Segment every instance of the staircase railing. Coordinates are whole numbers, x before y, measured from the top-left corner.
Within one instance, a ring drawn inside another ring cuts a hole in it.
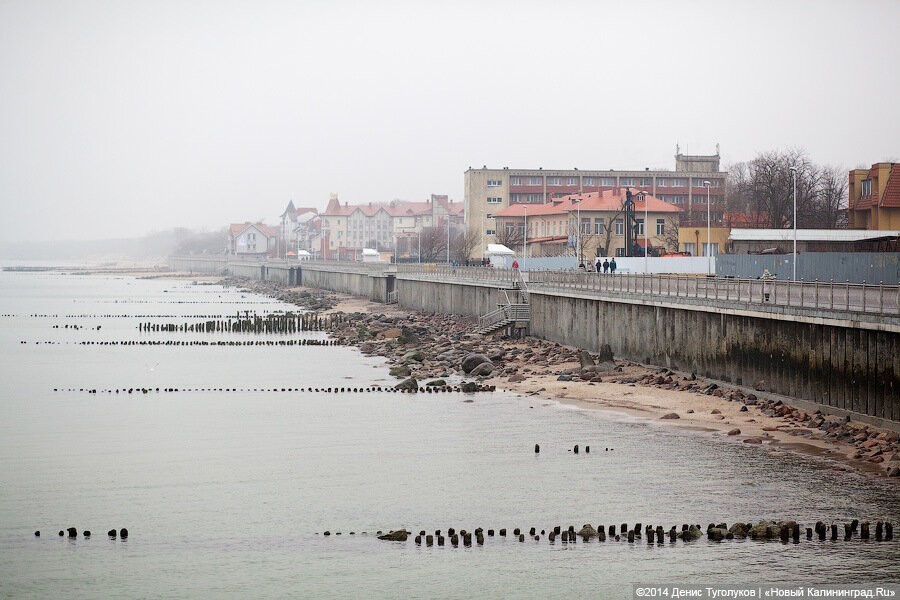
[[[497,309],[486,314],[478,318],[478,330],[483,330],[501,322],[506,319],[506,315],[505,306],[502,306]]]

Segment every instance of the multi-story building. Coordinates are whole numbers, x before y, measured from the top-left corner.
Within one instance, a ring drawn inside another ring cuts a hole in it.
[[[626,219],[625,204],[628,188],[614,188],[610,190],[568,195],[541,204],[515,203],[494,214],[499,239],[508,246],[528,256],[557,256],[574,253],[580,260],[589,261],[598,256],[611,256],[642,255],[646,246],[659,251],[676,250],[677,240],[676,224],[681,209],[641,191],[633,190],[632,199],[634,203],[632,243],[635,247],[629,252],[626,248],[626,230],[629,226]]]
[[[879,230],[900,229],[900,164],[883,162],[874,164],[868,169],[857,169],[849,171],[848,206],[848,221],[850,229],[862,229]]]
[[[469,168],[465,173],[465,211],[467,227],[483,231],[484,244],[496,242],[496,229],[491,220],[494,215],[509,206],[543,204],[570,194],[598,193],[626,187],[649,194],[659,200],[680,208],[680,223],[684,226],[705,225],[707,220],[707,198],[709,203],[710,222],[721,222],[725,207],[725,192],[727,173],[720,170],[720,157],[717,145],[716,155],[683,155],[676,148],[675,171],[645,169],[640,171],[602,170],[579,170],[509,169]],[[476,251],[479,257],[485,250],[481,245]]]
[[[279,256],[284,257],[291,251],[296,252],[303,250],[310,251],[310,240],[314,237],[318,215],[317,209],[308,207],[296,208],[291,199],[284,212],[280,216],[280,239]]]
[[[361,256],[362,249],[369,248],[383,252],[394,251],[407,256],[424,228],[443,226],[457,227],[463,223],[463,207],[461,203],[454,202],[445,195],[432,195],[429,200],[422,202],[393,201],[388,203],[349,204],[340,202],[336,194],[332,194],[328,205],[322,215],[321,257],[328,259],[334,258],[349,259]]]

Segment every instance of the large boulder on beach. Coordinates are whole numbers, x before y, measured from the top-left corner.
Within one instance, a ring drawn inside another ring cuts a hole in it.
[[[394,387],[395,390],[412,390],[417,391],[419,387],[417,381],[414,377],[410,377]]]
[[[469,374],[473,376],[487,376],[491,374],[494,369],[494,365],[489,362],[485,362],[487,363],[482,363],[476,366]]]
[[[408,352],[402,356],[401,361],[402,363],[417,362],[423,362],[425,359],[425,355],[421,351],[417,350],[412,351]]]
[[[398,328],[390,328],[382,331],[376,336],[383,339],[394,339],[398,338],[402,335],[402,331]]]
[[[614,356],[611,348],[609,344],[602,344],[599,349],[598,356],[598,363],[609,362],[614,362]]]
[[[595,363],[589,352],[585,350],[581,350],[579,353],[579,361],[582,369],[595,366]]]
[[[582,367],[581,370],[582,373],[602,373],[614,371],[616,367],[615,363],[609,362],[602,362],[598,364]]]
[[[391,376],[398,377],[408,377],[411,375],[411,371],[409,367],[405,365],[400,365],[391,368],[389,372]]]
[[[479,365],[485,363],[491,363],[490,359],[483,354],[477,353],[470,353],[462,360],[461,367],[464,373],[469,374]]]
[[[447,384],[445,380],[443,379],[436,379],[426,383],[426,387],[445,387]]]

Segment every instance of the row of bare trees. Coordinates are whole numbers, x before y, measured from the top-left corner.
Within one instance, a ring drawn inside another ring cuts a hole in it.
[[[818,165],[810,160],[804,149],[790,149],[785,151],[769,151],[760,153],[753,160],[732,164],[729,170],[727,206],[729,214],[741,214],[746,215],[741,225],[747,227],[774,228],[787,228],[793,226],[794,215],[793,168],[796,172],[797,228],[846,228],[847,218],[846,212],[848,180],[847,171],[843,168]]]

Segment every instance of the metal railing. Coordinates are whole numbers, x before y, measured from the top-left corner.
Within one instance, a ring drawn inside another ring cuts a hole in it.
[[[456,281],[465,281],[495,285],[507,285],[511,287],[516,282],[522,280],[518,270],[486,267],[459,267],[431,264],[400,264],[397,269],[398,276],[410,274],[415,275],[415,279],[422,280],[445,281],[451,280]]]
[[[761,306],[797,307],[807,309],[865,313],[892,316],[900,316],[900,285],[871,285],[846,283],[767,280],[638,274],[597,275],[586,272],[529,272],[529,284],[532,289],[566,291],[598,294],[629,294],[645,296],[733,302]]]
[[[478,318],[478,331],[486,331],[502,324],[517,323],[526,323],[530,321],[530,306],[527,304],[516,303],[512,304],[501,305],[497,309]]]
[[[399,303],[399,290],[388,291],[386,297],[386,304],[395,304]]]

